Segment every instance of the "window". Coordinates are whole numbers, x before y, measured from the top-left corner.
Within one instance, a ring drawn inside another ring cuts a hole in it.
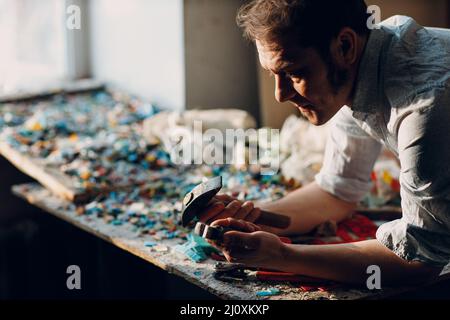
[[[0,0],[0,38],[2,42],[0,52],[0,94],[37,88],[65,79],[67,74],[65,16],[65,0]]]

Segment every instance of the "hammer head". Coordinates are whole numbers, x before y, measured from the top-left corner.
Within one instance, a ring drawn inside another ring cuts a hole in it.
[[[187,193],[183,200],[182,217],[182,225],[187,226],[197,215],[203,209],[207,206],[209,202],[219,191],[222,187],[222,177],[218,176],[211,179],[196,186],[191,192]]]
[[[228,231],[235,230],[233,229],[228,227],[218,226],[211,226],[204,223],[198,222],[197,222],[194,229],[194,233],[197,235],[202,237],[206,239],[217,241],[222,241],[223,239],[223,235]]]

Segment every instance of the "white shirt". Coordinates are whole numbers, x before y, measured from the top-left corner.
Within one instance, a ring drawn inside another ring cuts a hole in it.
[[[356,89],[352,107],[344,106],[332,120],[331,134],[327,143],[322,171],[316,176],[316,182],[325,190],[341,199],[352,202],[359,202],[370,189],[370,174],[383,144],[399,158],[401,166],[400,179],[403,217],[382,225],[377,232],[377,239],[401,258],[411,261],[418,261],[441,267],[450,262],[450,30],[442,29],[424,28],[408,17],[396,16],[381,23],[381,29],[372,30],[359,67]]]

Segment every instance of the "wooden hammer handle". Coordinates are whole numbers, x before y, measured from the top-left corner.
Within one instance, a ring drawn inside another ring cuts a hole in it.
[[[289,226],[291,221],[290,217],[283,215],[266,211],[262,210],[261,211],[259,218],[254,222],[257,224],[283,229],[285,229]]]

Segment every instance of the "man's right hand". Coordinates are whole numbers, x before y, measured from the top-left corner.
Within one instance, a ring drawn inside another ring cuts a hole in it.
[[[230,217],[239,220],[244,220],[253,223],[259,218],[260,214],[260,209],[255,207],[253,202],[249,201],[242,202],[231,196],[224,194],[219,194],[214,197],[209,203],[208,205],[199,216],[199,221],[205,223],[211,223],[214,221],[221,219],[225,219]]]

